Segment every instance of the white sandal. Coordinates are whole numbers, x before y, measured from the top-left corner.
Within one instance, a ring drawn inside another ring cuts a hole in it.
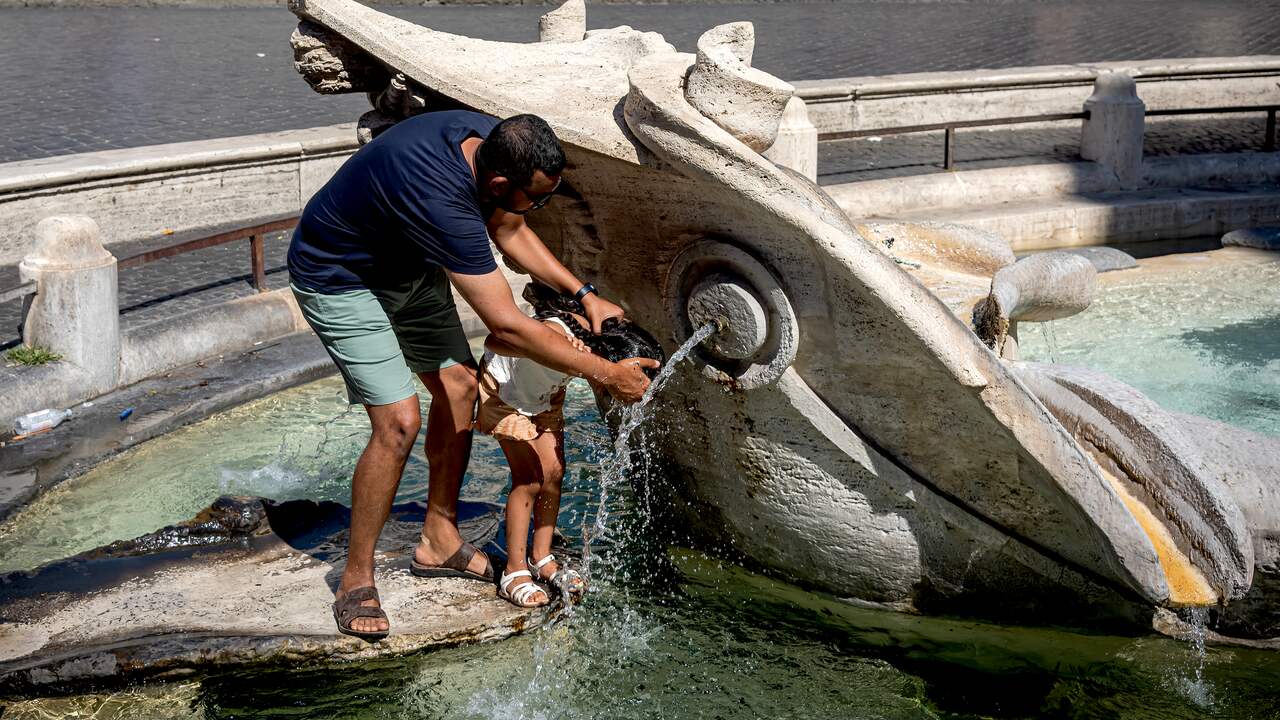
[[[586,582],[577,571],[570,568],[564,563],[559,563],[559,569],[548,578],[543,577],[541,569],[551,562],[557,562],[554,554],[549,554],[541,560],[536,562],[530,557],[528,562],[536,572],[537,579],[544,580],[563,593],[567,593],[575,602],[581,600],[586,590]]]
[[[541,602],[530,602],[530,597],[541,592],[546,598],[546,593],[533,579],[532,573],[527,569],[503,574],[501,577],[498,595],[515,605],[522,608],[534,608],[547,605],[550,601],[549,597]],[[519,577],[530,577],[530,582],[518,585],[511,592],[511,586]]]

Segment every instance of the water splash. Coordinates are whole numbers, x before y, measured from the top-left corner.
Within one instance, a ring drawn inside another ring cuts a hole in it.
[[[1047,352],[1048,360],[1051,364],[1057,362],[1057,344],[1053,320],[1038,323],[1044,342]]]
[[[1178,613],[1191,630],[1190,637],[1192,660],[1188,665],[1185,673],[1180,673],[1173,679],[1176,690],[1198,707],[1208,709],[1214,707],[1214,684],[1205,677],[1205,670],[1207,659],[1206,637],[1209,614],[1209,607],[1182,608]]]
[[[583,574],[590,582],[591,576],[592,545],[608,539],[609,504],[612,491],[625,481],[631,468],[632,436],[648,416],[648,405],[673,374],[680,363],[691,353],[694,348],[713,334],[716,330],[714,323],[708,323],[695,331],[671,356],[651,383],[639,402],[623,407],[613,445],[612,457],[606,459],[601,470],[599,496],[595,518],[589,527],[583,527]]]
[[[633,474],[644,476],[651,455],[643,437],[636,433],[652,415],[652,402],[693,349],[716,330],[711,323],[696,331],[673,353],[638,403],[613,410],[619,414],[613,442],[601,447],[595,513],[587,513],[582,524],[582,558],[580,570],[588,584],[589,612],[577,612],[569,602],[561,603],[558,614],[535,633],[528,672],[522,679],[479,690],[470,696],[461,711],[468,718],[519,718],[529,720],[587,717],[563,699],[588,692],[583,686],[603,677],[616,675],[652,658],[651,640],[664,631],[664,624],[648,608],[633,601],[631,578],[624,562],[625,554],[646,551],[611,539],[633,537],[643,532],[650,517],[642,512],[617,517],[615,510]],[[593,569],[593,559],[601,562]]]

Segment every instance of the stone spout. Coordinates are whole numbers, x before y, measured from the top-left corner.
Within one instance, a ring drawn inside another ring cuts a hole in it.
[[[1019,321],[1045,321],[1069,317],[1085,310],[1091,302],[1095,285],[1096,271],[1092,263],[1082,256],[1064,252],[1051,252],[1030,256],[998,270],[993,277],[989,297],[976,305],[973,312],[973,325],[978,335],[988,346],[999,351],[1013,323]]]
[[[867,239],[820,187],[764,157],[791,94],[790,86],[749,66],[755,33],[749,24],[722,25],[702,35],[696,55],[677,52],[659,36],[624,28],[588,32],[582,40],[528,45],[489,42],[431,31],[346,0],[298,0],[295,11],[350,40],[389,69],[448,101],[500,116],[529,112],[544,116],[564,143],[575,197],[558,198],[528,222],[559,258],[673,347],[709,321],[722,329],[694,353],[696,372],[678,371],[653,402],[662,418],[651,437],[675,486],[670,512],[773,572],[863,602],[901,610],[974,613],[1043,623],[1046,598],[1054,598],[1054,621],[1129,621],[1156,606],[1231,601],[1254,593],[1253,521],[1193,458],[1194,442],[1179,442],[1133,399],[1108,386],[1095,398],[1062,375],[1025,371],[1003,361],[892,254],[910,249]],[[995,273],[987,303],[999,333],[1002,323],[1062,316],[1087,307],[1095,270],[1084,258],[1033,258],[1007,266],[1008,250],[993,242],[939,244],[916,232],[941,272],[951,266],[980,267]]]

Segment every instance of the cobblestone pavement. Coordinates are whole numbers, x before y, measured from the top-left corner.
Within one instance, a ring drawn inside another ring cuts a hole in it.
[[[297,20],[283,8],[215,9],[178,8],[0,9],[0,58],[6,102],[0,112],[0,162],[70,153],[306,127],[352,120],[367,108],[362,96],[316,96],[294,72],[287,38]],[[698,35],[714,24],[735,20],[754,20],[759,38],[754,64],[786,79],[798,79],[1127,59],[1280,53],[1280,0],[1037,0],[902,2],[895,0],[848,0],[831,4],[652,6],[592,6],[588,13],[590,27],[632,26],[660,31],[680,49],[691,49]],[[536,38],[536,19],[547,7],[391,7],[386,10],[429,27],[492,39],[530,41]]]

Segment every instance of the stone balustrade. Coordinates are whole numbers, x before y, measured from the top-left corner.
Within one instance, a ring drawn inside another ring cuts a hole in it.
[[[299,211],[309,197],[358,146],[351,124],[211,140],[89,153],[0,164],[0,263],[17,263],[27,250],[32,226],[51,211],[90,215],[100,224],[108,244],[154,237],[166,231],[183,232]],[[1280,57],[1254,57],[1145,61],[802,81],[794,83],[798,100],[787,104],[775,144],[763,153],[775,162],[816,180],[818,140],[821,134],[918,124],[967,121],[1035,114],[1082,112],[1099,76],[1118,72],[1132,77],[1141,103],[1149,110],[1204,106],[1280,104]],[[1095,156],[1102,122],[1083,123],[1093,129],[1082,129],[1082,155],[1104,164],[1125,156],[1125,185],[1134,185],[1134,159],[1141,159],[1141,136],[1133,131],[1134,115],[1123,146]],[[576,16],[565,18],[570,35],[576,31]],[[1008,175],[1036,171],[1010,168]]]
[[[306,326],[288,290],[272,291],[122,330],[119,320],[117,260],[103,245],[99,225],[90,217],[77,215],[47,217],[36,224],[32,249],[19,265],[22,279],[37,284],[23,322],[23,343],[46,348],[61,356],[61,360],[0,382],[0,393],[8,399],[0,411],[0,428],[8,427],[15,417],[41,408],[68,406],[200,360],[248,348],[259,342],[302,330]]]

